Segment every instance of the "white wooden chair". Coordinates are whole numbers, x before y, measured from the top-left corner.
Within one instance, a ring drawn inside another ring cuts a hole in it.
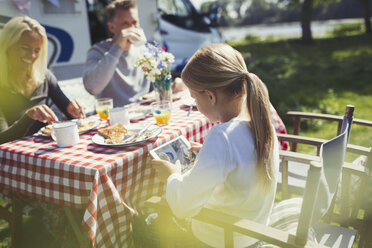
[[[339,116],[324,114],[289,111],[286,115],[294,118],[294,134],[277,134],[279,140],[286,141],[291,143],[291,151],[281,151],[280,153],[282,161],[281,169],[281,173],[284,173],[279,182],[279,188],[282,188],[282,180],[284,186],[282,189],[283,198],[288,198],[290,192],[297,194],[301,194],[304,188],[309,161],[319,160],[319,151],[321,144],[327,140],[317,138],[300,136],[301,120],[308,119],[319,119],[338,123],[337,131],[337,135],[340,134],[343,117]],[[365,147],[349,144],[346,152],[354,153],[360,156],[351,163],[345,163],[346,167],[351,168],[355,167],[356,170],[361,169],[366,166],[372,169],[372,165],[367,166],[367,160],[369,164],[371,161],[367,159],[370,154],[370,147]],[[304,144],[314,146],[317,148],[317,155],[311,155],[299,154],[297,151],[297,144]],[[359,119],[353,119],[353,125],[372,127],[372,121],[368,121]],[[293,165],[288,166],[288,162]],[[284,180],[288,177],[288,182]]]
[[[348,143],[347,152],[354,154],[358,157],[349,163],[345,162],[343,166],[342,182],[337,203],[333,202],[329,212],[324,219],[328,223],[332,221],[338,223],[342,226],[347,227],[351,226],[359,231],[360,234],[359,247],[370,247],[372,244],[372,238],[370,234],[372,231],[372,207],[370,204],[372,196],[368,189],[368,183],[371,189],[372,179],[371,175],[372,165],[372,147],[365,147]],[[281,151],[280,154],[282,160],[281,169],[281,179],[278,186],[282,191],[282,198],[287,199],[291,193],[299,194],[303,191],[307,174],[308,162],[319,159],[319,151],[321,144],[326,140],[299,136],[301,120],[308,119],[319,119],[338,123],[337,134],[341,133],[342,122],[343,118],[340,116],[312,113],[290,111],[286,114],[294,118],[294,135],[286,135],[278,134],[279,140],[292,142],[291,151]],[[303,155],[297,152],[297,144],[301,144],[312,145],[317,147],[317,155]],[[360,127],[372,127],[372,121],[357,119],[353,119],[353,126],[357,125]],[[335,203],[341,211],[333,211]]]
[[[234,233],[240,233],[279,247],[351,247],[356,237],[356,231],[341,227],[326,224],[319,221],[327,211],[330,206],[340,180],[344,159],[348,137],[352,121],[353,107],[349,107],[344,118],[341,134],[334,138],[322,144],[320,150],[320,160],[311,162],[308,170],[303,198],[294,198],[282,201],[276,204],[270,217],[271,221],[270,226],[266,226],[262,224],[215,211],[204,207],[199,214],[193,217],[193,219],[206,222],[224,228],[224,237],[225,247],[234,247]],[[165,200],[159,197],[152,197],[146,202],[147,206],[157,209],[160,214],[171,214]],[[171,237],[160,237],[165,243],[164,247],[172,247],[166,243],[171,242]],[[311,239],[312,230],[314,230],[317,242]]]

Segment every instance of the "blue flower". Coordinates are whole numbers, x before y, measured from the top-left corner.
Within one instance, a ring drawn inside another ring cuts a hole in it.
[[[169,81],[171,78],[169,76],[165,76],[163,79],[165,81]]]

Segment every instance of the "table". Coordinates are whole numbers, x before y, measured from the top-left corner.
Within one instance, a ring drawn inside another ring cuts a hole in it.
[[[135,147],[125,147],[115,148],[100,146],[92,143],[91,139],[96,129],[81,135],[79,143],[73,147],[65,148],[59,148],[49,137],[30,136],[0,145],[0,189],[18,193],[26,196],[72,208],[85,209],[82,225],[95,247],[129,247],[131,239],[130,227],[131,215],[135,212],[142,212],[143,202],[151,196],[163,194],[164,187],[157,179],[154,172],[149,166],[148,151],[180,135],[184,135],[189,140],[202,142],[212,125],[199,111],[193,111],[187,116],[189,108],[182,105],[181,101],[174,101],[172,115],[169,125],[162,127],[162,132],[157,138]],[[155,123],[153,116],[137,122],[140,123]],[[138,103],[131,106],[131,108],[141,107]]]

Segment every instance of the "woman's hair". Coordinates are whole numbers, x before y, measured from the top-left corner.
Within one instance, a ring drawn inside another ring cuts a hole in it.
[[[135,0],[115,0],[106,6],[106,17],[107,21],[111,21],[114,19],[115,15],[118,10],[128,10],[132,8],[136,8],[136,4]]]
[[[9,48],[17,42],[20,38],[24,32],[29,31],[37,32],[42,38],[42,42],[40,51],[39,55],[37,59],[32,66],[31,77],[35,85],[35,88],[43,83],[45,78],[45,74],[47,67],[47,55],[48,43],[45,28],[41,26],[39,22],[29,17],[25,16],[20,16],[13,18],[5,24],[1,33],[0,38],[0,86],[5,86],[11,84],[9,77],[11,68],[8,68],[8,52]]]
[[[248,112],[251,118],[250,127],[252,131],[258,160],[258,171],[260,180],[266,190],[270,187],[274,173],[272,163],[273,135],[273,128],[271,123],[270,104],[268,92],[264,83],[254,74],[248,72],[243,58],[241,54],[230,46],[226,44],[215,44],[210,46],[202,48],[196,52],[187,64],[183,71],[181,76],[185,84],[192,89],[197,90],[220,90],[224,93],[232,96],[241,95],[245,89],[247,96],[246,100]]]

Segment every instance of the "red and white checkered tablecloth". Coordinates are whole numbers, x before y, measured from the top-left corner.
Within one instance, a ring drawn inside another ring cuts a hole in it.
[[[184,135],[188,140],[202,142],[212,124],[198,111],[192,111],[190,116],[186,116],[189,109],[184,107],[180,101],[175,101],[173,105],[172,116],[170,122],[167,126],[162,127],[162,133],[156,138],[144,144],[133,147],[123,147],[119,148],[95,145],[91,140],[96,130],[81,135],[79,143],[73,147],[65,148],[59,148],[50,138],[34,135],[0,145],[0,189],[19,193],[34,198],[73,208],[86,209],[83,219],[82,225],[92,240],[96,247],[128,247],[131,240],[130,232],[131,208],[140,212],[144,201],[153,195],[161,195],[164,187],[156,179],[154,171],[148,165],[148,151],[180,135]],[[149,117],[137,123],[155,123],[154,117]],[[130,107],[134,108],[143,107],[137,104]]]

